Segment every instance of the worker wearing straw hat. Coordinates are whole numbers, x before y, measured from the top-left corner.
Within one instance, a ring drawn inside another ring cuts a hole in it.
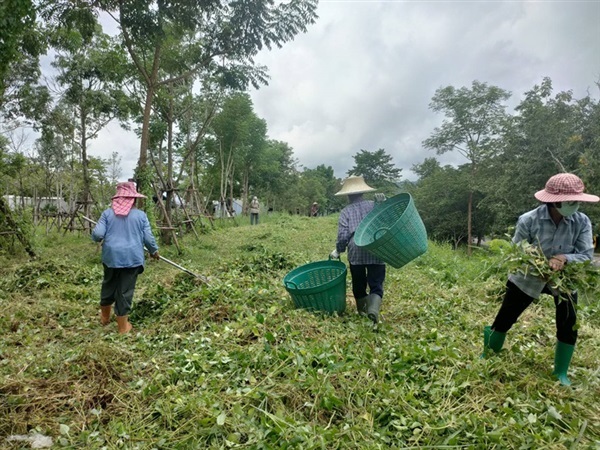
[[[543,204],[519,217],[513,239],[514,244],[525,241],[540,248],[548,260],[549,268],[556,271],[563,270],[565,265],[593,259],[592,227],[590,219],[578,210],[580,202],[598,202],[600,197],[584,193],[584,184],[580,178],[571,173],[560,173],[549,178],[544,189],[535,193],[535,198]],[[484,328],[484,348],[483,357],[487,356],[488,349],[499,352],[503,346],[506,334],[524,310],[542,293],[553,295],[556,309],[557,344],[555,349],[554,374],[563,385],[571,385],[567,373],[572,357],[577,338],[576,315],[577,292],[560,292],[538,277],[516,273],[509,276],[502,305],[492,325]]]
[[[92,233],[92,239],[97,242],[102,242],[102,259],[104,270],[104,275],[101,291],[101,323],[106,326],[110,321],[112,305],[114,305],[119,334],[127,333],[133,329],[128,319],[137,278],[144,271],[144,245],[154,259],[159,259],[158,247],[152,232],[148,218],[144,212],[135,208],[136,198],[146,198],[137,192],[134,182],[129,181],[118,184],[116,193],[112,199],[112,206],[103,212]]]
[[[352,289],[359,314],[366,314],[376,326],[379,320],[379,313],[383,296],[383,285],[386,273],[385,263],[364,249],[357,246],[354,242],[353,236],[356,229],[362,220],[374,207],[374,202],[363,198],[364,193],[377,190],[367,185],[362,176],[349,176],[344,182],[340,191],[335,196],[348,195],[349,204],[341,211],[338,223],[338,231],[336,247],[329,255],[333,258],[339,258],[341,253],[348,249],[348,259],[352,281]],[[385,200],[385,195],[377,194],[377,200]]]

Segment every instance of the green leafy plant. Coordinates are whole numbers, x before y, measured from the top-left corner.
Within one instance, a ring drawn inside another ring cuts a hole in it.
[[[549,286],[559,292],[569,294],[574,291],[583,290],[581,291],[592,290],[596,288],[598,276],[600,273],[597,267],[590,261],[571,263],[566,264],[562,270],[554,270],[550,267],[548,258],[542,252],[538,246],[522,241],[521,243],[505,247],[503,265],[511,272],[539,278],[547,282]]]

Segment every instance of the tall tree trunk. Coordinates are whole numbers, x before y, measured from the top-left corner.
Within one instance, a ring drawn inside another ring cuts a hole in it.
[[[166,190],[166,203],[165,207],[166,223],[169,224],[173,224],[173,215],[172,211],[173,195],[173,159],[172,155],[173,151],[172,145],[173,139],[173,119],[172,112],[173,104],[171,99],[169,107],[169,111],[167,114],[167,159]],[[167,245],[171,243],[172,230],[165,230],[162,237]]]
[[[91,195],[91,185],[89,173],[89,166],[87,154],[87,135],[86,137],[87,130],[86,126],[87,116],[81,107],[80,116],[80,122],[81,132],[80,141],[82,160],[83,182],[83,190],[81,200],[84,207],[84,213],[86,217],[90,217],[90,213],[91,207],[90,203]],[[87,229],[91,229],[91,224],[84,220],[84,227]]]
[[[147,89],[144,109],[140,145],[140,152],[137,169],[139,174],[144,173],[147,165],[147,155],[149,144],[149,129],[153,98],[154,94],[154,87],[148,84]],[[138,180],[138,191],[144,190],[147,186],[142,185],[147,181],[142,179],[143,177]]]
[[[219,143],[221,170],[220,191],[221,201],[224,201],[227,196],[227,189],[229,186],[229,194],[230,206],[229,213],[233,210],[233,152],[234,145],[230,146],[226,159],[224,153],[223,148],[221,143]],[[222,216],[224,215],[222,210]]]
[[[250,169],[245,167],[243,175],[243,180],[242,184],[243,188],[242,198],[243,204],[243,214],[247,214],[249,209],[249,173]]]
[[[468,222],[468,234],[467,238],[468,240],[467,251],[467,255],[470,256],[472,251],[471,247],[472,243],[472,210],[473,194],[473,190],[469,191],[468,206],[468,214],[467,218]]]
[[[231,209],[230,213],[233,217],[235,212],[234,203],[234,190],[233,192],[234,186],[234,169],[232,168],[230,172],[230,179],[229,183],[230,193],[230,201]]]
[[[173,100],[172,95],[169,104],[169,109],[167,123],[168,123],[167,140],[167,211],[170,221],[172,218],[172,204],[174,196],[173,167],[173,125],[174,121],[173,106]]]
[[[161,48],[157,44],[154,54],[152,72],[148,75],[144,72],[146,85],[146,94],[143,117],[140,145],[140,154],[137,167],[138,183],[137,188],[139,192],[145,191],[149,186],[149,180],[147,180],[145,175],[147,170],[147,156],[149,145],[149,130],[152,107],[158,76],[158,72],[160,65]],[[143,199],[139,199],[143,208],[144,203]],[[130,55],[132,51],[130,48]]]

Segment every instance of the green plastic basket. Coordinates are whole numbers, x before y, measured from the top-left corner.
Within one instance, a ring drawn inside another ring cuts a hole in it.
[[[293,300],[295,307],[324,312],[331,314],[344,312],[346,307],[346,281],[347,269],[345,264],[340,261],[330,259],[311,263],[301,266],[291,271],[284,277],[283,284]]]
[[[376,206],[361,222],[355,231],[354,240],[357,246],[364,248],[392,267],[400,268],[427,251],[427,235],[425,227],[414,204],[412,197],[407,193],[401,193]]]

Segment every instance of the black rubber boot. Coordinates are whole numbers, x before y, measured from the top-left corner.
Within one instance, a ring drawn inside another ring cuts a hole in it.
[[[367,312],[367,301],[368,297],[361,297],[363,298],[356,299],[356,304],[357,310],[360,315],[366,316]]]
[[[367,298],[367,314],[368,318],[372,321],[374,325],[377,325],[379,321],[379,316],[382,299],[379,295],[375,294],[370,294]]]

